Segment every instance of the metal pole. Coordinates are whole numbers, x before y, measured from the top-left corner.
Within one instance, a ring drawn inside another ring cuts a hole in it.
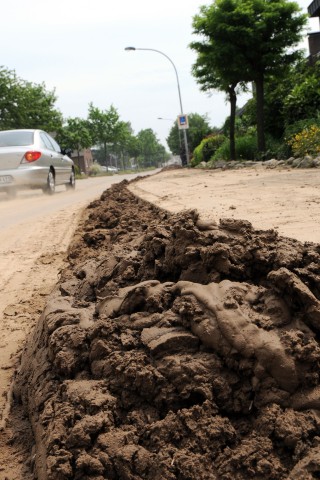
[[[125,50],[128,51],[143,50],[156,52],[162,55],[168,59],[172,65],[174,69],[176,77],[178,90],[180,107],[180,112],[182,116],[184,114],[182,104],[181,94],[179,80],[178,73],[175,65],[171,59],[164,53],[163,52],[156,49],[146,48],[126,47]],[[187,164],[189,164],[189,154],[187,136],[186,129],[183,129],[184,141],[185,150],[187,159]]]

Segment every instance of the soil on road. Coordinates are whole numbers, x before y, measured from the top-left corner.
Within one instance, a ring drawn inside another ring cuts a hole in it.
[[[310,309],[306,337],[295,333],[293,338],[285,340],[285,350],[279,344],[274,353],[287,366],[282,373],[272,369],[266,377],[263,366],[274,358],[271,351],[262,362],[242,353],[226,363],[224,372],[218,358],[209,352],[216,347],[214,337],[206,340],[201,305],[207,303],[206,296],[216,295],[217,301],[208,317],[215,317],[220,300],[239,303],[251,320],[244,322],[249,334],[259,328],[274,331],[267,342],[277,344],[285,328],[275,311],[283,312],[284,318],[297,322],[301,312],[295,304],[293,311],[260,285],[250,290],[250,269],[240,251],[240,245],[250,232],[249,223],[236,221],[240,218],[251,221],[256,229],[275,229],[282,235],[306,242],[320,242],[316,211],[319,200],[318,171],[274,171],[258,170],[211,172],[180,169],[167,171],[131,184],[128,190],[171,212],[197,208],[201,219],[190,213],[171,219],[163,212],[136,202],[132,196],[120,192],[98,201],[83,213],[83,208],[109,185],[92,180],[83,180],[79,202],[69,204],[69,193],[58,193],[64,205],[56,211],[51,210],[53,198],[25,194],[13,202],[0,201],[1,228],[1,311],[2,331],[0,356],[2,431],[0,454],[0,479],[34,479],[33,468],[41,478],[44,458],[48,461],[52,472],[58,475],[62,464],[66,467],[64,478],[74,478],[67,465],[77,465],[79,478],[94,478],[108,471],[112,478],[133,474],[156,478],[152,472],[160,462],[164,478],[216,478],[214,471],[208,476],[211,453],[205,443],[207,421],[215,417],[211,430],[220,434],[210,440],[216,448],[230,453],[217,459],[226,478],[235,478],[232,465],[248,462],[241,479],[255,470],[257,464],[261,478],[285,478],[285,466],[293,454],[297,461],[308,454],[301,446],[306,441],[312,447],[318,420],[311,415],[294,411],[305,408],[302,399],[289,396],[300,386],[302,373],[298,364],[314,349],[313,362],[319,362],[317,350],[312,344],[313,312],[318,308],[310,294],[297,284],[294,294],[306,299]],[[30,358],[36,358],[41,350],[35,339],[29,345],[29,367],[19,372],[18,387],[11,388],[13,375],[20,369],[19,358],[27,334],[37,325],[35,335],[42,338],[39,332],[50,316],[52,331],[64,329],[64,338],[57,333],[51,344],[47,366],[55,358],[59,359],[43,375],[40,391],[48,386],[46,406],[33,391],[33,402],[26,390],[29,381],[32,390],[37,384],[35,363],[30,371]],[[266,277],[274,263],[267,266],[271,256],[260,245],[273,245],[272,259],[278,258],[278,267],[290,267],[294,257],[301,258],[303,246],[293,240],[281,241],[274,231],[267,234],[253,234]],[[242,281],[242,285],[221,284],[219,292],[205,292],[187,282],[209,284],[228,277],[228,243],[237,249],[238,263],[230,281]],[[254,403],[260,411],[256,425],[235,424],[222,418],[219,413],[225,402],[230,416],[235,410],[247,416]],[[10,410],[11,395],[24,397],[36,436],[37,448],[30,453],[31,435],[24,413],[18,403]],[[61,409],[63,416],[59,418],[62,397],[68,398],[68,412],[79,409],[76,429],[68,432],[61,430],[67,410]],[[114,446],[106,432],[90,451],[88,443],[106,428],[106,411],[114,430],[115,418],[119,428]],[[204,244],[208,246],[207,232],[217,231],[217,225],[221,217],[232,219],[222,224],[216,252],[205,252]],[[286,271],[280,271],[272,280],[275,290],[294,281]],[[70,351],[70,346],[83,344],[91,348],[91,370],[94,374],[94,384],[87,371],[88,351]],[[58,311],[66,311],[64,321],[57,314],[57,285],[59,294],[73,298],[71,312],[63,299]],[[306,384],[312,406],[312,388],[317,385],[316,373],[311,369]],[[188,436],[201,415],[197,445],[191,445]],[[274,442],[292,450],[289,456],[274,455]],[[227,336],[218,353],[223,358],[231,353]],[[317,271],[300,273],[313,285],[317,282]],[[34,208],[32,219],[25,219],[23,210],[30,202]],[[53,385],[50,371],[65,378],[62,385]],[[101,371],[111,373],[111,385],[101,384]],[[278,425],[275,439],[267,431],[269,420]],[[154,371],[146,362],[145,349],[155,358]],[[168,259],[161,258],[172,238],[181,240],[167,251]],[[273,402],[264,402],[264,393],[274,388]],[[173,426],[177,430],[182,450],[170,435]],[[217,255],[217,264],[203,269],[210,256]],[[198,313],[198,331],[190,316],[194,308]],[[102,322],[93,329],[89,319],[97,315]],[[241,371],[245,372],[244,390],[238,390]],[[116,332],[112,321],[119,313],[121,326]],[[260,445],[262,458],[248,459]],[[105,364],[101,360],[114,349],[114,358]],[[39,316],[48,300],[52,302],[39,323]],[[11,223],[13,211],[22,216],[17,224]],[[97,302],[108,297],[115,298],[109,306],[107,301],[98,307]],[[240,431],[247,432],[244,448],[239,439]],[[258,382],[255,400],[252,396],[252,383]],[[85,405],[89,398],[96,404],[88,410]],[[206,472],[200,472],[203,459],[208,463]],[[109,328],[112,333],[111,343],[104,337]],[[263,440],[255,433],[260,429],[266,431]],[[71,241],[69,260],[72,266],[70,271],[66,253]],[[288,372],[293,374],[293,385],[287,383]],[[111,462],[101,454],[99,448],[108,452]],[[75,315],[81,319],[81,326],[70,329],[70,325],[78,325]],[[133,329],[127,325],[128,315],[135,324]],[[282,441],[288,434],[291,439],[288,446]],[[38,424],[39,405],[44,416]],[[138,277],[142,284],[131,290]],[[175,385],[175,375],[185,380]],[[52,397],[54,389],[60,396],[58,401]],[[203,246],[203,259],[199,263],[199,252]],[[128,373],[123,361],[133,367]],[[91,454],[81,453],[80,444]],[[310,246],[315,259],[319,252]],[[76,387],[72,382],[75,377],[80,381]],[[95,185],[88,195],[88,184]],[[181,229],[189,234],[176,235]],[[144,267],[137,276],[141,261]],[[141,465],[132,464],[137,457]],[[180,253],[174,262],[174,251]],[[308,269],[301,260],[300,268]],[[177,284],[172,295],[172,282]],[[142,372],[138,379],[134,370]],[[42,213],[36,213],[40,203]],[[158,457],[164,447],[164,457]],[[144,255],[137,259],[137,251]],[[188,265],[178,265],[187,260]],[[263,460],[270,457],[268,465]]]
[[[320,226],[319,217],[320,195],[320,169],[300,169],[280,168],[268,169],[262,166],[248,169],[218,171],[214,170],[194,170],[184,169],[164,172],[154,177],[148,177],[141,182],[132,184],[130,190],[141,197],[173,212],[193,208],[198,209],[201,214],[202,218],[219,220],[221,218],[247,219],[258,229],[276,229],[280,235],[304,241],[310,241],[320,243]]]
[[[65,191],[64,187],[58,187],[54,196],[46,196],[39,190],[19,192],[17,198],[13,200],[7,198],[6,194],[0,194],[0,319],[1,323],[0,358],[0,480],[11,479],[28,480],[25,459],[21,454],[28,451],[31,442],[25,442],[25,436],[28,432],[28,422],[23,422],[23,414],[18,407],[12,413],[9,420],[10,406],[12,399],[12,380],[19,363],[19,356],[26,337],[38,319],[44,307],[47,297],[58,280],[61,269],[66,266],[66,253],[84,207],[92,200],[98,197],[109,186],[126,178],[134,178],[137,174],[108,176],[78,180],[75,191]]]

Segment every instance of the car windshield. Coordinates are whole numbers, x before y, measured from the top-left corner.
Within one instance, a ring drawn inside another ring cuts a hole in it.
[[[31,145],[34,143],[33,138],[33,132],[29,131],[0,131],[0,147],[17,146],[24,146]]]

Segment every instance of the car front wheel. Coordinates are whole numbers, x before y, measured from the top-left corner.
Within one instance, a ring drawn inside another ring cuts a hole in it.
[[[42,190],[46,193],[50,195],[54,194],[55,190],[55,179],[54,174],[52,170],[50,170],[48,174],[47,180],[47,184],[45,188]]]

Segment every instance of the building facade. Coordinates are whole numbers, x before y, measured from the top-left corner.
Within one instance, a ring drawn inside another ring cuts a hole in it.
[[[313,64],[320,59],[320,31],[316,32],[308,33],[309,50],[309,60],[311,64]],[[318,17],[320,22],[320,0],[313,0],[313,2],[309,5],[308,9],[308,13],[310,17]]]

